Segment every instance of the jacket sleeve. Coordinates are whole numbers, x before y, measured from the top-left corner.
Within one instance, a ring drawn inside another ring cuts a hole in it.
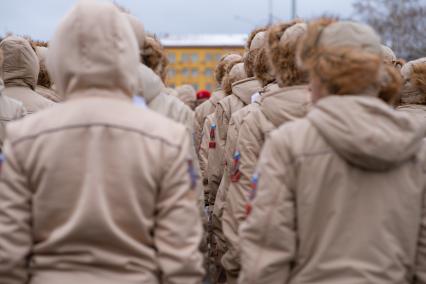
[[[238,283],[247,284],[266,283],[270,284],[287,283],[291,263],[294,259],[296,247],[296,229],[295,198],[293,190],[294,182],[294,170],[291,164],[290,152],[283,141],[283,133],[274,133],[273,137],[266,141],[258,166],[258,182],[255,192],[256,196],[252,206],[252,212],[241,226],[240,231],[242,268]]]
[[[196,108],[194,114],[194,143],[195,147],[198,157],[200,157],[199,155],[200,148],[201,150],[201,145],[203,133],[203,129],[205,118],[204,120],[203,113],[203,104],[202,104]]]
[[[416,264],[415,279],[414,284],[426,284],[426,187],[423,194],[423,202],[422,213],[419,238],[417,250],[417,257]]]
[[[4,146],[4,156],[6,160],[2,166],[0,178],[0,283],[9,284],[22,284],[27,283],[29,275],[28,266],[28,258],[32,247],[31,218],[31,199],[32,195],[27,183],[27,180],[9,141],[6,140]]]
[[[154,240],[157,251],[157,257],[160,268],[162,272],[162,279],[161,283],[174,284],[190,284],[201,283],[204,273],[202,265],[202,256],[199,250],[199,246],[202,239],[202,229],[200,217],[197,206],[196,175],[193,164],[190,147],[190,140],[187,135],[181,135],[185,138],[179,140],[183,148],[173,149],[173,153],[165,157],[164,170],[157,199],[156,210],[156,216],[154,234]]]
[[[222,224],[227,243],[228,250],[223,259],[224,266],[230,275],[238,276],[241,267],[240,252],[240,239],[238,233],[239,226],[246,219],[246,206],[250,192],[252,187],[251,182],[259,156],[261,146],[263,139],[260,132],[253,128],[257,126],[251,119],[254,115],[250,114],[243,121],[240,128],[238,136],[236,149],[241,153],[238,170],[239,174],[239,179],[231,182],[226,196]]]
[[[222,145],[225,145],[226,138],[228,130],[229,122],[230,118],[227,114],[221,102],[220,101],[217,105],[215,112],[219,137],[219,138],[222,142]]]

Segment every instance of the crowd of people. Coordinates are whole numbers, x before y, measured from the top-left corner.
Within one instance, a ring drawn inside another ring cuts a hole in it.
[[[248,37],[244,54],[225,54],[217,65],[214,75],[219,88],[210,95],[207,91],[196,92],[189,84],[172,89],[166,85],[167,57],[159,39],[146,32],[140,19],[108,2],[81,1],[65,16],[48,43],[9,35],[0,42],[0,144],[2,163],[0,177],[0,284],[114,284],[168,284],[225,283],[232,284],[325,283],[426,284],[426,68],[426,57],[407,62],[398,58],[371,27],[362,23],[325,18],[309,21],[293,20],[255,29]]]

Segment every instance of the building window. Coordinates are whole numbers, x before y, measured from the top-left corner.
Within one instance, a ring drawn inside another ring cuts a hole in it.
[[[197,62],[198,60],[198,54],[194,53],[193,53],[191,57],[192,62]]]
[[[188,68],[183,68],[182,71],[182,75],[186,77],[189,76],[189,72]]]
[[[192,85],[197,92],[199,87],[198,85],[199,84],[196,83],[192,84]]]
[[[185,53],[183,53],[181,57],[181,61],[184,62],[188,62],[189,60],[189,55]]]
[[[205,61],[209,62],[212,61],[212,54],[210,53],[206,53],[205,57]]]
[[[173,77],[177,74],[176,73],[175,69],[171,68],[169,68],[168,71],[168,75],[169,77]]]
[[[213,84],[209,83],[207,84],[206,85],[206,89],[211,92],[212,90],[212,85]]]
[[[221,57],[222,59],[222,54],[218,53],[217,55],[216,53],[216,61],[220,61]]]
[[[206,68],[204,74],[206,75],[204,76],[211,77],[213,73],[213,72],[211,68]]]
[[[176,55],[173,53],[169,53],[168,55],[168,59],[170,63],[175,63],[176,59]]]
[[[193,77],[198,76],[198,70],[195,68],[193,68],[191,72],[192,76],[195,76]]]

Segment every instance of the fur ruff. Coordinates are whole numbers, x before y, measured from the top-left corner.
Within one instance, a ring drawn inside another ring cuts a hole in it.
[[[227,65],[232,61],[228,60],[227,61],[227,57],[231,55],[240,55],[236,54],[229,53],[222,56],[222,57],[219,62],[214,71],[214,75],[216,80],[218,84],[221,84],[226,74]],[[241,56],[240,57],[241,59]]]
[[[250,34],[247,40],[246,47],[247,52],[249,49],[250,51],[251,44],[255,36],[260,32],[264,32],[268,29],[265,27],[261,27],[254,29]]]
[[[286,44],[281,43],[281,37],[287,29],[298,23],[303,22],[300,20],[296,20],[287,22],[273,26],[268,30],[267,37],[267,54],[269,59],[269,63],[272,67],[277,79],[278,84],[282,87],[303,84],[307,84],[307,77],[306,72],[302,71],[297,65],[296,56],[297,42],[289,42]]]
[[[396,106],[400,100],[400,93],[402,85],[402,81],[403,81],[402,77],[395,67],[391,65],[384,65],[383,68],[384,68],[382,76],[380,90],[379,94],[379,98],[386,102],[388,105]]]
[[[421,63],[419,64],[415,64],[413,67],[412,76],[411,80],[413,85],[425,96],[426,96],[426,63]]]
[[[359,94],[374,89],[380,90],[381,86],[381,82],[379,74],[383,60],[381,56],[360,50],[344,47],[336,48],[331,48],[327,46],[318,46],[322,32],[326,27],[335,22],[335,20],[330,18],[323,18],[308,25],[308,30],[304,37],[298,44],[297,54],[303,67],[309,71],[310,75],[318,78],[330,94],[343,95]]]
[[[268,61],[267,55],[266,48],[264,47],[263,46],[257,54],[254,61],[254,74],[256,79],[260,82],[262,86],[265,86],[274,81],[275,81],[275,76],[273,76],[269,60]]]
[[[142,57],[142,62],[151,69],[161,78],[164,83],[166,79],[167,71],[168,61],[166,53],[162,45],[156,38],[152,37],[147,37],[145,41],[144,46]]]

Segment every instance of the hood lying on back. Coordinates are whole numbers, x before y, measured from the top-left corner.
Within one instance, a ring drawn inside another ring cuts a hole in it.
[[[251,103],[251,99],[254,94],[262,90],[262,86],[261,86],[259,81],[254,78],[248,78],[236,82],[232,84],[232,93],[244,102],[245,106]]]
[[[92,88],[121,91],[127,95],[132,96],[138,84],[138,78],[139,50],[137,41],[126,16],[110,3],[91,1],[81,1],[65,16],[55,33],[49,45],[49,52],[47,58],[47,67],[59,94],[65,95]]]
[[[27,40],[19,37],[12,36],[4,39],[0,44],[0,48],[4,54],[4,58],[2,72],[2,77],[6,86],[6,87],[15,86],[19,86],[28,87],[34,90],[37,84],[39,69],[38,57]]]
[[[313,110],[308,114],[308,118],[331,147],[344,159],[355,166],[366,170],[379,171],[385,171],[395,167],[413,157],[420,148],[426,129],[416,118],[393,110],[378,98],[363,96],[330,96],[319,101]]]
[[[273,92],[267,93],[262,96],[260,106],[261,111],[274,126],[278,127],[285,122],[305,117],[311,106],[311,96],[307,85],[299,85],[301,86],[286,87]]]

